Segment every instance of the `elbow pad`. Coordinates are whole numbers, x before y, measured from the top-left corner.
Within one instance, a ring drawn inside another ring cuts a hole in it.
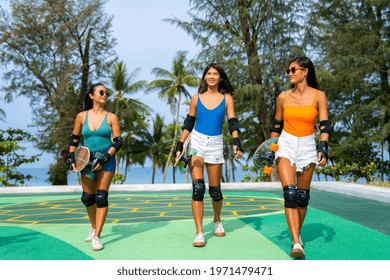
[[[187,116],[182,127],[182,130],[186,129],[187,130],[190,132],[191,132],[194,126],[195,122],[195,117],[193,116],[191,116],[187,114]]]
[[[80,139],[81,136],[79,135],[74,135],[73,132],[69,138],[69,146],[72,146],[77,147],[79,145]]]
[[[280,134],[281,134],[282,130],[283,130],[284,122],[283,120],[278,120],[274,119],[271,126],[271,130],[269,131],[274,132]]]
[[[239,135],[241,132],[239,128],[239,126],[238,119],[236,118],[230,118],[228,121],[229,131],[231,135],[234,131],[237,131]]]
[[[324,121],[320,121],[320,134],[325,133],[329,134],[330,136],[331,132],[331,121],[327,120],[322,120]]]
[[[114,143],[110,146],[113,147],[114,147],[117,153],[120,150],[123,145],[124,141],[122,137],[114,137],[113,140]]]

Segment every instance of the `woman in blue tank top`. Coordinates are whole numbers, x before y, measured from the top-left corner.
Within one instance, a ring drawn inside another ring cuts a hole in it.
[[[116,115],[107,111],[105,107],[109,94],[106,87],[103,84],[99,83],[91,86],[84,100],[84,110],[77,115],[69,145],[69,154],[74,153],[79,143],[81,134],[83,137],[83,145],[89,148],[91,154],[91,158],[97,159],[95,166],[89,165],[81,171],[81,180],[83,192],[81,199],[86,208],[91,223],[91,227],[85,241],[89,242],[92,241],[92,250],[100,250],[104,247],[101,242],[100,236],[108,211],[108,191],[113,178],[116,167],[116,162],[115,153],[121,148],[123,141],[121,137],[119,120]],[[73,171],[74,167],[74,154],[69,168]],[[114,140],[114,144],[111,140],[112,136]]]
[[[194,247],[201,247],[205,246],[204,232],[203,227],[203,217],[204,207],[203,200],[205,191],[204,170],[205,165],[207,171],[209,186],[209,194],[212,200],[212,204],[214,212],[214,232],[215,236],[225,236],[225,231],[222,225],[220,215],[222,207],[222,195],[220,183],[222,172],[222,164],[224,163],[222,133],[222,128],[225,116],[227,114],[229,125],[229,130],[234,140],[234,145],[235,159],[239,159],[242,155],[242,148],[238,136],[240,132],[237,119],[235,115],[233,98],[234,88],[230,82],[223,68],[217,64],[211,63],[205,68],[198,91],[191,99],[189,112],[184,122],[182,134],[176,148],[176,159],[180,158],[183,148],[183,144],[191,132],[190,149],[192,157],[189,164],[191,173],[193,190],[192,197],[192,209],[196,230],[196,237],[193,243]]]

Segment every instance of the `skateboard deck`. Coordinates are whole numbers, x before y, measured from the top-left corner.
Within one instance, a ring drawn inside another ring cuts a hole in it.
[[[78,146],[75,153],[75,167],[74,172],[78,172],[83,170],[88,164],[90,159],[90,150],[86,147],[82,146]]]
[[[174,165],[175,168],[179,162],[183,157],[186,153],[187,148],[191,138],[191,135],[189,135],[185,141],[183,145],[183,150],[179,157],[179,158],[176,159]]]
[[[275,162],[275,153],[278,149],[278,137],[274,137],[276,138],[271,138],[265,141],[258,147],[253,155],[253,164],[264,173],[267,174],[271,174],[273,166]]]

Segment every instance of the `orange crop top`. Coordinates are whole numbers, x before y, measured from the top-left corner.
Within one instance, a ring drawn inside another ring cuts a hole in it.
[[[317,94],[316,92],[314,96],[313,100],[311,105],[303,106],[288,106],[288,94],[286,91],[286,104],[283,111],[284,119],[284,130],[288,133],[297,137],[301,137],[308,136],[314,134],[314,129],[318,112],[317,108],[315,106],[315,102]]]

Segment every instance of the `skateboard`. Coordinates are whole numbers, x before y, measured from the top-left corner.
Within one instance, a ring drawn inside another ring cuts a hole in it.
[[[82,146],[78,146],[75,152],[75,169],[72,171],[77,172],[82,171],[90,162],[90,150],[86,147]]]
[[[258,168],[264,173],[269,175],[272,172],[273,166],[275,162],[275,153],[278,149],[278,137],[274,137],[276,138],[271,138],[265,141],[258,147],[253,155],[253,164]]]

